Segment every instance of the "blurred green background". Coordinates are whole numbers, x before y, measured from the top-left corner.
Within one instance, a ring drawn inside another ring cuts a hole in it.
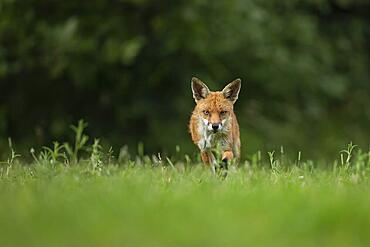
[[[212,90],[221,89],[230,81],[238,77],[243,79],[242,90],[236,108],[241,127],[244,158],[259,149],[270,150],[283,146],[292,153],[302,149],[304,155],[334,155],[351,140],[367,150],[369,144],[370,128],[370,2],[366,0],[257,0],[223,0],[216,1],[194,0],[116,0],[112,1],[94,0],[89,1],[33,0],[0,0],[0,147],[5,153],[8,136],[12,138],[18,149],[48,145],[54,140],[69,140],[69,125],[83,117],[89,124],[88,133],[117,148],[126,144],[133,149],[142,141],[147,152],[174,152],[178,143],[184,152],[195,152],[196,148],[191,141],[186,127],[194,104],[190,88],[191,76],[200,77]]]

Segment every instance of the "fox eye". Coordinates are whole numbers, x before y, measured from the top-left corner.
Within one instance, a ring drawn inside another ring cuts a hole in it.
[[[228,112],[226,111],[222,111],[221,110],[220,115],[224,115]]]
[[[207,110],[205,110],[203,111],[204,115],[207,115],[208,116],[210,112]]]

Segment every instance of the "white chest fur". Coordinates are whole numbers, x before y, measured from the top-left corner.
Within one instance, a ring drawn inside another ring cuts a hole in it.
[[[201,138],[198,143],[198,147],[203,151],[213,149],[217,147],[219,147],[224,150],[226,150],[229,146],[226,135],[226,133],[221,131],[216,133],[213,133],[215,132],[209,130],[208,123],[205,119],[200,119],[198,125],[198,131],[201,137]]]

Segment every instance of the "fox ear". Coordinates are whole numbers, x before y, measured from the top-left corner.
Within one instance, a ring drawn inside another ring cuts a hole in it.
[[[234,103],[237,101],[238,97],[241,87],[241,79],[237,78],[239,79],[236,79],[230,83],[224,88],[222,92],[224,95],[224,97],[233,103]]]
[[[198,101],[206,98],[210,92],[209,88],[199,79],[195,77],[193,77],[191,81],[191,86],[193,94],[193,98],[194,98],[197,103]]]

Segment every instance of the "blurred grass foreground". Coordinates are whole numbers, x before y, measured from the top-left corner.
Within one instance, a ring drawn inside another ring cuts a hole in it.
[[[111,153],[104,153],[97,139],[83,158],[72,152],[62,153],[65,148],[56,144],[51,148],[46,147],[41,151],[31,150],[35,159],[31,162],[24,162],[14,150],[6,161],[0,163],[0,233],[2,246],[118,246],[333,246],[369,246],[370,216],[369,212],[370,194],[370,152],[363,152],[352,145],[342,152],[341,159],[322,165],[315,161],[299,159],[290,162],[283,154],[270,153],[270,160],[256,158],[248,162],[243,162],[237,167],[231,166],[226,179],[213,175],[209,170],[187,157],[180,158],[142,155],[131,157],[126,153],[119,158],[112,157]]]
[[[237,77],[243,78],[242,92],[236,106],[236,111],[240,122],[244,151],[251,154],[259,150],[271,150],[283,146],[295,153],[301,150],[316,157],[336,154],[341,147],[352,141],[364,149],[368,149],[370,110],[369,21],[370,3],[365,0],[319,0],[289,1],[267,0],[250,1],[234,0],[210,1],[197,0],[177,1],[120,0],[114,1],[91,1],[1,0],[0,5],[0,152],[6,152],[7,138],[11,137],[19,150],[47,145],[53,140],[68,140],[68,126],[83,117],[90,124],[89,135],[101,137],[103,142],[108,143],[116,150],[126,143],[131,149],[142,141],[148,152],[174,152],[173,146],[180,145],[186,153],[195,151],[187,132],[187,124],[193,105],[189,84],[191,76],[196,75],[208,84],[212,90],[220,89],[228,82]]]
[[[0,163],[0,222],[1,242],[3,246],[116,246],[268,246],[367,246],[370,239],[370,215],[368,211],[370,200],[370,151],[365,152],[352,144],[340,152],[340,158],[323,164],[317,161],[302,159],[300,153],[296,160],[290,160],[284,153],[283,149],[278,152],[268,152],[268,160],[258,152],[248,161],[241,162],[238,167],[232,164],[225,179],[216,175],[187,155],[168,157],[157,155],[149,156],[144,154],[141,146],[138,156],[131,156],[124,148],[116,158],[111,150],[104,151],[97,138],[91,143],[82,131],[86,125],[81,121],[75,128],[75,142],[60,144],[56,141],[52,147],[44,147],[40,150],[30,149],[33,161],[26,161],[11,146],[8,158]]]

